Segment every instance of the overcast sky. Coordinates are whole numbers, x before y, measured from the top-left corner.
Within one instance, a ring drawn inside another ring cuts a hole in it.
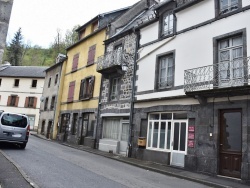
[[[21,27],[24,38],[24,43],[29,43],[33,46],[38,45],[42,47],[48,47],[53,42],[57,32],[56,32],[58,28],[64,33],[68,29],[72,29],[76,25],[82,25],[99,14],[102,13],[129,6],[139,1],[140,0],[14,0],[9,26],[7,38],[7,42],[9,43],[13,37],[14,33]]]

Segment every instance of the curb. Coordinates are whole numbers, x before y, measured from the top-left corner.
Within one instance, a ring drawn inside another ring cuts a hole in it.
[[[0,149],[1,154],[9,161],[13,164],[20,173],[25,180],[33,187],[35,188],[39,188],[39,186],[34,183],[35,182],[31,180],[28,176],[15,161],[14,161],[1,150]],[[0,187],[1,188],[1,184]]]

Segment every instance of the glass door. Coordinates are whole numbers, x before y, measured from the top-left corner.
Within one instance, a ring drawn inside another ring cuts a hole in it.
[[[125,155],[126,155],[127,151],[128,144],[129,134],[129,122],[126,121],[122,121],[121,123],[120,142],[120,146],[119,153]]]

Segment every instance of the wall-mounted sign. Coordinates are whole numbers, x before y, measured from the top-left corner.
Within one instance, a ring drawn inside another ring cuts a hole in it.
[[[188,147],[190,148],[194,148],[194,140],[188,140]]]
[[[193,140],[194,140],[195,136],[195,134],[193,133],[188,133],[188,139]]]
[[[188,128],[188,132],[195,132],[195,127],[193,126],[189,126]]]

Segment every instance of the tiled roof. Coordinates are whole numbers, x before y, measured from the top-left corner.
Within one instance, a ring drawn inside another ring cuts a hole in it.
[[[45,78],[45,70],[49,67],[33,66],[8,66],[8,67],[0,71],[0,77],[16,77],[33,78]]]

